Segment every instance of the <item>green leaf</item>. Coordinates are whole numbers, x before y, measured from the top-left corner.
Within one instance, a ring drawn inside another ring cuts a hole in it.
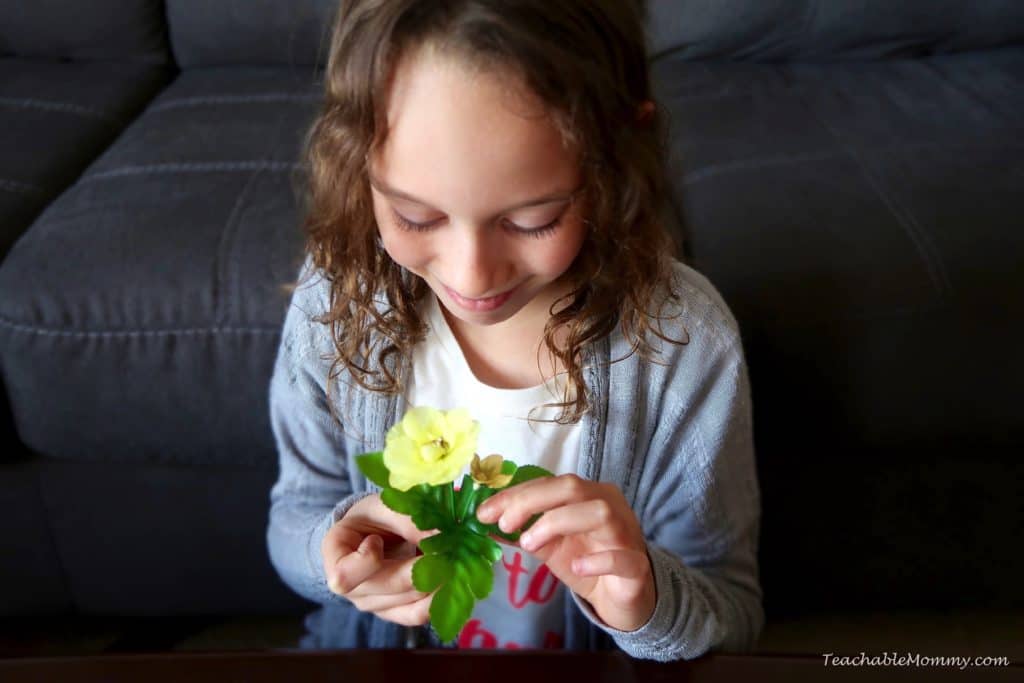
[[[450,482],[445,484],[441,485],[442,499],[442,504],[446,517],[450,518],[452,522],[456,521],[454,494],[454,488],[453,483]]]
[[[534,479],[544,477],[555,476],[551,472],[541,467],[533,465],[525,465],[520,467],[516,470],[510,483],[509,487]]]
[[[494,565],[502,556],[502,548],[489,535],[514,541],[541,516],[535,514],[521,530],[513,533],[502,532],[496,524],[483,524],[476,517],[476,510],[480,503],[497,493],[499,489],[474,485],[470,475],[464,475],[458,492],[454,492],[453,482],[438,487],[421,484],[404,492],[390,487],[390,473],[384,464],[382,451],[356,456],[356,463],[367,479],[380,487],[382,500],[386,506],[396,512],[409,515],[419,530],[439,529],[440,533],[422,540],[419,545],[424,554],[414,564],[412,570],[413,585],[422,592],[433,593],[430,610],[431,625],[443,642],[453,642],[470,617],[476,600],[484,599],[493,591]],[[542,467],[530,465],[520,467],[506,459],[502,464],[501,474],[512,475],[510,486],[553,474]]]
[[[494,577],[494,563],[502,557],[502,548],[492,538],[472,532],[467,523],[423,539],[419,545],[425,554],[413,566],[413,583],[417,589],[426,592],[437,591],[431,599],[430,616],[432,626],[444,643],[454,640],[470,617],[476,600],[484,599],[493,591]]]
[[[412,581],[415,588],[421,592],[430,593],[436,590],[442,585],[450,581],[455,573],[455,566],[448,554],[426,554],[419,558],[412,567]]]
[[[493,564],[501,558],[502,554],[501,548],[499,544],[488,537],[467,531],[463,531],[462,537],[464,546],[469,550],[482,556]]]
[[[462,526],[466,531],[479,536],[484,537],[488,536],[493,530],[497,528],[497,524],[485,524],[481,522],[474,516],[470,516],[463,520]]]
[[[455,505],[456,514],[455,521],[458,522],[464,519],[475,496],[475,491],[473,481],[471,476],[467,474],[463,478],[459,490],[456,494]]]
[[[484,486],[480,486],[477,491],[471,506],[474,517],[476,509],[486,500],[495,494],[499,490]]]
[[[449,531],[443,531],[435,535],[424,538],[419,543],[420,549],[426,554],[454,553],[461,546],[461,534]]]
[[[379,451],[360,455],[355,458],[357,465],[362,473],[372,482],[383,489],[390,488],[389,471],[385,465],[383,459],[383,452]]]
[[[416,512],[412,514],[412,521],[419,530],[425,531],[433,529],[442,529],[451,528],[452,525],[449,517],[438,510],[433,501],[429,501],[421,505]]]
[[[493,562],[489,562],[483,557],[473,552],[464,550],[458,554],[455,569],[455,575],[464,580],[475,597],[479,600],[486,598],[490,593],[493,587],[494,577]]]
[[[490,533],[498,536],[506,540],[514,542],[518,542],[521,532],[517,531],[515,532],[507,533],[502,531],[495,525],[490,525],[494,527],[490,532]]]
[[[440,588],[432,600],[429,612],[432,626],[441,641],[446,642],[454,641],[472,613],[474,602],[473,595],[470,589],[463,581],[450,581]]]
[[[404,492],[397,489],[385,488],[381,493],[381,500],[385,506],[394,511],[403,514],[410,515],[414,515],[419,512],[422,506],[422,500],[418,492],[414,492],[414,489]]]

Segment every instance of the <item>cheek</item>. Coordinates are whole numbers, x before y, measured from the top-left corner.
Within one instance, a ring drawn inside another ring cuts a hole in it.
[[[585,228],[582,223],[564,225],[564,229],[551,238],[546,248],[538,252],[534,265],[534,269],[553,279],[563,274],[572,264],[582,247],[585,236]]]
[[[378,228],[383,247],[392,260],[406,269],[417,273],[429,259],[428,241],[423,236],[401,230],[388,223],[386,218],[377,213],[377,220]]]
[[[383,247],[393,261],[409,270],[416,270],[418,266],[424,262],[425,251],[421,245],[417,245],[411,236],[402,234],[396,230],[389,230],[385,228],[381,230],[381,236]]]

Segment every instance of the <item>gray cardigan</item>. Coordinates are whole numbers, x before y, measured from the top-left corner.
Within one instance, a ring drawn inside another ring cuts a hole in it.
[[[585,601],[565,590],[565,648],[590,650],[619,648],[631,656],[662,661],[693,658],[710,651],[741,652],[753,649],[764,623],[757,559],[760,518],[760,492],[755,469],[749,382],[737,323],[717,291],[705,277],[678,261],[673,268],[682,303],[667,311],[662,330],[672,339],[690,339],[685,346],[654,340],[662,353],[654,363],[633,354],[619,330],[586,350],[584,376],[594,404],[583,418],[577,474],[587,479],[614,482],[634,510],[645,533],[657,591],[657,606],[649,622],[631,633],[607,627]],[[382,449],[384,433],[405,411],[403,397],[366,391],[343,376],[331,384],[331,398],[345,428],[329,414],[326,382],[333,347],[328,327],[311,319],[327,310],[328,282],[318,274],[297,289],[287,313],[269,394],[271,420],[279,455],[280,475],[272,489],[267,541],[271,561],[284,582],[298,594],[324,607],[306,621],[314,635],[304,644],[319,647],[371,647],[440,646],[427,627],[408,628],[362,612],[327,588],[319,547],[329,527],[358,500],[380,490],[364,478],[354,463],[355,455]]]

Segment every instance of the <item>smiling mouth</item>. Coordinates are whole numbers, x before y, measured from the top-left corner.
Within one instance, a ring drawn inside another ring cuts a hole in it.
[[[462,307],[468,310],[477,312],[494,310],[501,307],[511,296],[518,286],[512,288],[500,294],[491,297],[481,298],[470,298],[464,297],[454,290],[444,285],[444,287],[450,298]]]

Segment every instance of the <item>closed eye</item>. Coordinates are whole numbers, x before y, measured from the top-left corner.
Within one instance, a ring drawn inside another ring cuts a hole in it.
[[[392,210],[392,215],[398,225],[402,228],[407,230],[420,232],[429,230],[443,219],[437,219],[424,223],[415,222],[406,218],[393,209]]]
[[[503,224],[510,230],[518,234],[529,237],[540,238],[548,235],[555,231],[560,224],[565,214],[564,210],[558,217],[546,224],[536,227],[524,227],[502,218]],[[445,220],[441,218],[422,223],[409,220],[392,208],[392,215],[399,227],[405,230],[415,232],[427,232]]]

